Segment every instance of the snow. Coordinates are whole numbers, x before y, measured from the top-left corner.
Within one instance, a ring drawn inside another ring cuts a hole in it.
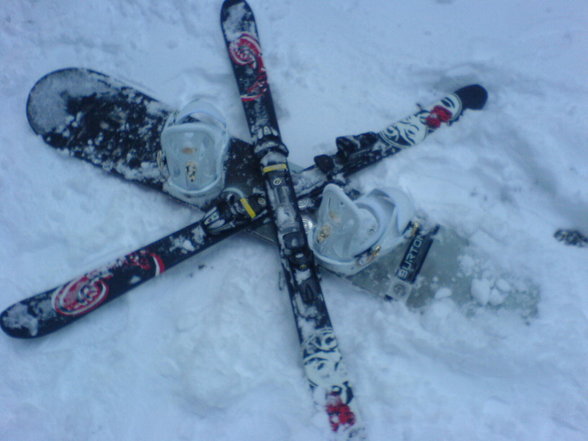
[[[364,294],[338,278],[324,274],[323,287],[334,327],[372,440],[588,440],[588,343],[587,250],[567,247],[551,238],[558,227],[588,230],[588,156],[586,152],[588,3],[580,1],[445,0],[383,1],[250,0],[257,19],[283,136],[294,162],[308,165],[316,154],[331,151],[334,137],[381,129],[412,111],[416,102],[426,104],[470,82],[486,85],[491,96],[483,112],[469,112],[459,123],[430,137],[424,144],[373,167],[356,180],[365,188],[394,184],[408,191],[418,207],[437,221],[470,237],[498,265],[530,277],[542,290],[537,316],[527,321],[510,312],[481,306],[474,315],[465,315],[444,291],[419,312]],[[324,415],[315,412],[302,370],[298,342],[287,295],[279,290],[279,260],[276,250],[243,234],[207,251],[59,332],[37,340],[22,341],[0,336],[2,375],[0,382],[0,440],[127,440],[323,440],[327,431]],[[199,214],[163,196],[99,172],[91,166],[59,155],[32,134],[25,117],[26,96],[36,80],[51,70],[69,66],[86,66],[137,84],[175,107],[201,95],[224,110],[232,133],[246,139],[248,133],[219,26],[220,0],[103,0],[99,2],[4,0],[0,9],[0,172],[0,309],[84,273],[192,222]],[[491,305],[507,282],[475,287],[476,294]]]

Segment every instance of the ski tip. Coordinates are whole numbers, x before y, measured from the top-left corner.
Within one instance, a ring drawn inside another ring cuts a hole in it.
[[[17,303],[3,311],[0,315],[0,327],[5,334],[11,337],[26,339],[36,337],[38,336],[38,330],[36,321],[32,320],[26,321],[20,320],[24,315],[21,310],[23,305],[21,303]]]
[[[13,304],[0,313],[0,329],[7,335],[14,338],[25,339],[30,339],[40,337],[57,330],[73,321],[69,318],[63,317],[58,317],[50,304],[52,291],[50,291],[35,295]]]
[[[472,85],[466,86],[456,91],[455,93],[460,99],[462,103],[464,108],[476,110],[482,109],[485,105],[488,97],[488,93],[486,89],[482,86],[478,84],[474,84]]]
[[[222,7],[226,8],[229,7],[233,6],[240,3],[243,4],[245,3],[245,0],[224,0],[223,3]]]
[[[10,323],[8,315],[10,311],[10,307],[9,309],[4,311],[0,316],[0,329],[7,335],[14,338],[27,338],[34,337],[35,333],[30,331],[24,327],[16,326],[12,323]]]
[[[224,0],[222,5],[221,8],[221,21],[224,21],[228,15],[228,10],[233,7],[239,5],[240,5],[246,8],[250,9],[248,5],[245,0]]]

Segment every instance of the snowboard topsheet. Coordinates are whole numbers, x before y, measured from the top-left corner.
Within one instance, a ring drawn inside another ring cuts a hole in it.
[[[173,108],[127,84],[102,73],[82,68],[65,68],[47,74],[36,83],[30,92],[27,104],[27,117],[31,127],[48,145],[125,179],[133,181],[159,191],[164,191],[165,179],[160,170],[158,159],[161,131]],[[526,286],[524,282],[502,283],[503,275],[488,270],[486,261],[469,245],[468,240],[444,228],[434,235],[429,253],[420,270],[418,279],[413,284],[399,283],[396,273],[411,252],[411,242],[385,256],[365,270],[349,278],[353,284],[364,290],[386,298],[405,299],[410,306],[421,307],[440,295],[448,294],[460,304],[480,303],[480,299],[493,298],[491,305],[522,309],[524,316],[534,313],[538,296],[536,290]],[[255,191],[262,191],[262,183],[250,144],[231,137],[226,170],[226,186],[248,195]],[[403,130],[389,133],[398,142],[415,136],[413,129],[415,115],[396,126]],[[292,165],[294,181],[305,181],[322,172],[314,165],[305,169]],[[376,135],[372,132],[363,135],[338,138],[338,144],[353,142],[363,143]],[[311,200],[307,198],[304,216],[310,216],[320,201],[320,194]],[[270,224],[256,228],[255,233],[267,239],[275,237]],[[460,269],[460,262],[469,261],[468,266]],[[351,187],[347,186],[346,191],[357,194]],[[459,114],[464,109],[451,109]],[[480,108],[483,104],[471,107]]]

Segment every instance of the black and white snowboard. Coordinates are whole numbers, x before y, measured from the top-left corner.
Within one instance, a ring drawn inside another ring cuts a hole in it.
[[[98,72],[80,68],[66,68],[49,73],[40,79],[31,90],[27,104],[27,117],[32,128],[48,145],[121,177],[160,191],[165,191],[158,155],[161,149],[159,139],[164,124],[173,109],[131,86]],[[0,323],[5,331],[14,336],[27,337],[44,335],[82,316],[154,276],[236,232],[246,228],[265,238],[274,238],[264,204],[263,186],[250,144],[231,137],[228,158],[226,184],[231,190],[223,193],[206,207],[206,213],[201,220],[154,243],[61,286],[23,300],[4,311]],[[466,241],[449,230],[431,225],[420,225],[404,246],[349,279],[358,287],[386,298],[405,299],[410,306],[420,307],[437,297],[450,295],[460,303],[480,303],[494,305],[524,305],[525,315],[534,310],[536,292],[526,290],[525,285],[505,283],[500,277],[489,277],[484,261]],[[482,109],[488,95],[480,85],[467,86],[379,131],[337,138],[335,154],[316,156],[315,164],[304,169],[291,165],[292,176],[302,214],[310,220],[319,203],[322,190],[329,182],[343,185],[347,194],[359,195],[347,182],[347,177],[357,171],[419,143],[440,127],[457,121],[466,109]],[[462,267],[464,252],[479,264]],[[145,255],[154,262],[147,271]],[[241,196],[236,198],[235,188]]]
[[[48,145],[92,164],[110,173],[160,191],[165,191],[159,158],[161,131],[173,108],[126,84],[102,73],[82,68],[66,68],[49,73],[40,79],[31,90],[27,104],[27,117],[32,128]],[[486,92],[479,86],[468,86],[378,132],[370,132],[337,138],[338,152],[334,155],[322,155],[314,159],[316,164],[305,169],[291,165],[297,193],[307,195],[300,202],[304,216],[311,217],[319,202],[320,192],[327,181],[341,181],[340,175],[349,175],[389,155],[418,144],[442,124],[455,122],[467,108],[478,109],[484,106]],[[438,291],[449,292],[461,303],[467,303],[472,297],[469,285],[476,276],[469,271],[458,271],[463,277],[456,277],[456,260],[466,249],[471,256],[476,251],[469,249],[468,241],[443,228],[438,231],[434,225],[424,225],[407,244],[349,279],[359,288],[386,298],[406,298],[409,305],[419,307],[428,302]],[[262,193],[262,185],[250,145],[242,140],[231,138],[226,168],[226,186],[247,195],[257,192]],[[518,289],[502,293],[495,298],[526,299],[523,303],[530,304],[535,301]],[[272,241],[275,235],[270,224],[255,228],[255,233]],[[357,192],[347,185],[346,190],[357,197]],[[485,281],[483,286],[494,286],[495,281]],[[413,283],[420,273],[419,283]]]

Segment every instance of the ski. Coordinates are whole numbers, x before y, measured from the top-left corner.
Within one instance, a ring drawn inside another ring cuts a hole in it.
[[[317,406],[322,407],[328,416],[332,432],[341,440],[366,439],[365,428],[361,420],[352,386],[341,355],[322,291],[315,261],[307,239],[287,159],[288,151],[281,138],[261,49],[254,14],[245,0],[224,0],[221,13],[221,22],[225,40],[251,135],[268,199],[268,208],[275,228],[282,268],[288,290],[302,352],[304,371]]]

